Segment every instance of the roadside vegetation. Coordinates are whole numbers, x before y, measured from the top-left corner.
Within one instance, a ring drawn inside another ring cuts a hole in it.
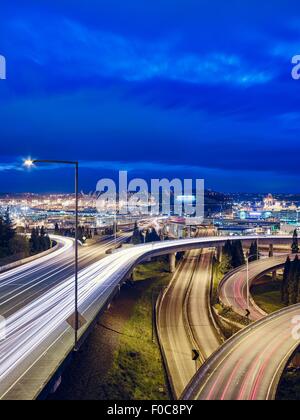
[[[281,291],[281,302],[286,306],[294,305],[295,304],[300,303],[300,261],[298,255],[296,255],[294,260],[292,260],[288,257],[285,264],[283,277]]]
[[[235,313],[232,308],[224,306],[219,300],[218,295],[218,289],[221,281],[228,272],[245,264],[246,262],[241,241],[227,241],[222,250],[221,260],[219,262],[215,257],[213,263],[213,277],[211,301],[213,307],[217,314],[229,322],[218,322],[219,325],[225,337],[228,338],[238,331],[241,328],[238,326],[247,326],[252,322],[245,317]],[[253,261],[259,258],[259,255],[256,241],[251,244],[250,250],[251,260]]]
[[[152,341],[152,313],[154,298],[156,299],[161,289],[167,286],[171,278],[171,274],[167,271],[169,267],[166,259],[160,258],[152,262],[146,263],[137,267],[134,273],[134,287],[137,298],[131,315],[124,325],[118,348],[114,355],[114,359],[112,367],[103,381],[101,399],[117,399],[140,400],[145,399],[162,400],[169,399],[168,389],[166,383],[166,379],[160,350],[156,340]]]
[[[113,301],[110,308],[102,315],[91,334],[64,373],[62,383],[56,393],[48,397],[52,400],[156,400],[170,400],[168,386],[160,350],[157,341],[152,339],[152,309],[155,300],[162,288],[167,286],[172,276],[168,271],[169,265],[166,258],[160,258],[138,266],[134,272],[134,281],[127,282],[123,287],[121,292]]]
[[[251,290],[252,295],[254,300],[259,307],[267,313],[272,313],[279,310],[284,308],[286,305],[282,302],[281,298],[282,280],[282,276],[277,277],[276,281],[273,280],[271,275],[265,276],[262,280],[264,281],[260,284],[254,285]]]
[[[17,232],[12,223],[10,216],[9,210],[7,210],[4,215],[5,216],[0,217],[0,266],[2,266],[10,263],[36,254],[40,252],[48,250],[52,245],[51,240],[43,228],[33,229],[30,238]]]
[[[221,260],[219,261],[214,257],[213,264],[213,277],[212,300],[213,305],[219,303],[218,294],[218,288],[221,281],[226,274],[231,270],[245,264],[245,259],[243,251],[242,242],[240,241],[227,241],[222,250]]]
[[[252,295],[255,301],[265,312],[270,313],[274,312],[288,306],[300,303],[300,261],[298,256],[299,250],[298,237],[297,230],[295,230],[293,236],[291,248],[293,254],[295,254],[294,260],[289,257],[287,259],[284,268],[282,276],[277,277],[276,281],[272,281],[271,277],[266,275],[266,280],[264,284],[254,285],[252,289]]]
[[[292,246],[292,253],[296,255],[293,261],[288,257],[285,264],[281,292],[281,300],[283,304],[287,306],[296,304],[300,302],[300,261],[298,256],[299,250],[298,237],[297,230],[294,231]]]
[[[134,227],[133,234],[131,239],[131,243],[134,245],[138,245],[140,244],[153,242],[157,242],[161,240],[161,238],[153,227],[148,229],[143,233],[138,226],[138,223],[136,222]]]

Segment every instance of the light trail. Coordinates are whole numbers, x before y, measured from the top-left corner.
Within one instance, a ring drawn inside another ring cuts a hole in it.
[[[72,331],[66,320],[72,315],[74,306],[74,278],[72,275],[9,316],[7,320],[7,338],[0,343],[0,398],[11,396],[15,386],[22,386],[22,380],[26,381],[28,389],[31,379],[37,389],[25,392],[26,398],[34,398],[72,348]],[[223,244],[228,238],[200,238],[149,244],[138,246],[114,253],[84,269],[79,272],[79,309],[87,321],[87,326],[80,331],[82,335],[101,308],[105,307],[111,296],[129,275],[135,265],[152,256],[162,255],[166,253],[201,248],[209,248]],[[37,378],[30,373],[43,358],[51,356],[51,348],[57,344],[55,356],[51,358],[51,366],[42,366],[45,372]],[[290,237],[260,237],[261,241],[272,242],[290,240]],[[251,241],[254,237],[248,237],[236,238]],[[58,356],[60,346],[63,350],[60,360]]]
[[[293,326],[292,321],[294,317],[299,316],[300,310],[300,305],[296,305],[277,312],[264,318],[265,314],[256,305],[251,299],[250,318],[258,321],[246,328],[226,342],[203,366],[187,387],[183,395],[183,399],[218,400],[222,399],[233,400],[267,400],[275,398],[278,383],[286,364],[300,344],[300,339],[296,340],[292,333]],[[220,298],[227,306],[232,306],[235,311],[244,315],[247,304],[246,281],[246,273],[243,267],[239,270],[226,276],[220,287]],[[254,281],[259,275],[284,265],[287,255],[284,256],[257,261],[250,264],[250,284]]]

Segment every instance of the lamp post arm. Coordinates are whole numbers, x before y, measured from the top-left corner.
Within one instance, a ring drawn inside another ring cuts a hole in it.
[[[49,160],[33,160],[32,162],[33,164],[37,163],[54,164],[58,164],[75,165],[79,165],[79,162],[77,161],[71,161]]]

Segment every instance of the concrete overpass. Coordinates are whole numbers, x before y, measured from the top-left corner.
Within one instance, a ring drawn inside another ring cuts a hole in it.
[[[74,280],[73,276],[67,279],[7,318],[7,338],[0,343],[0,399],[31,399],[42,398],[56,382],[69,359],[72,355],[74,332],[67,321],[72,316],[74,309]],[[104,311],[124,282],[130,277],[135,266],[152,257],[196,249],[216,247],[220,247],[228,240],[242,240],[247,246],[257,238],[263,244],[282,244],[291,243],[291,236],[248,236],[246,237],[233,237],[201,238],[160,242],[138,246],[117,252],[80,271],[79,280],[79,309],[86,322],[79,331],[79,336],[82,343],[92,328],[98,316]]]

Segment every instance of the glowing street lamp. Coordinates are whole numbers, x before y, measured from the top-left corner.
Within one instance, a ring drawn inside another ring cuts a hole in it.
[[[34,166],[34,161],[30,159],[28,159],[24,161],[24,166],[25,166],[29,168],[33,166]]]
[[[79,198],[79,182],[78,184],[79,176],[79,161],[71,161],[49,160],[40,160],[27,158],[24,162],[24,166],[30,168],[39,163],[44,164],[67,165],[73,165],[75,168],[75,321],[74,325],[75,335],[75,339],[74,350],[77,351],[78,349],[78,337],[79,323],[78,300],[78,246],[79,232],[78,225],[79,217],[78,212],[79,204],[78,206]]]

